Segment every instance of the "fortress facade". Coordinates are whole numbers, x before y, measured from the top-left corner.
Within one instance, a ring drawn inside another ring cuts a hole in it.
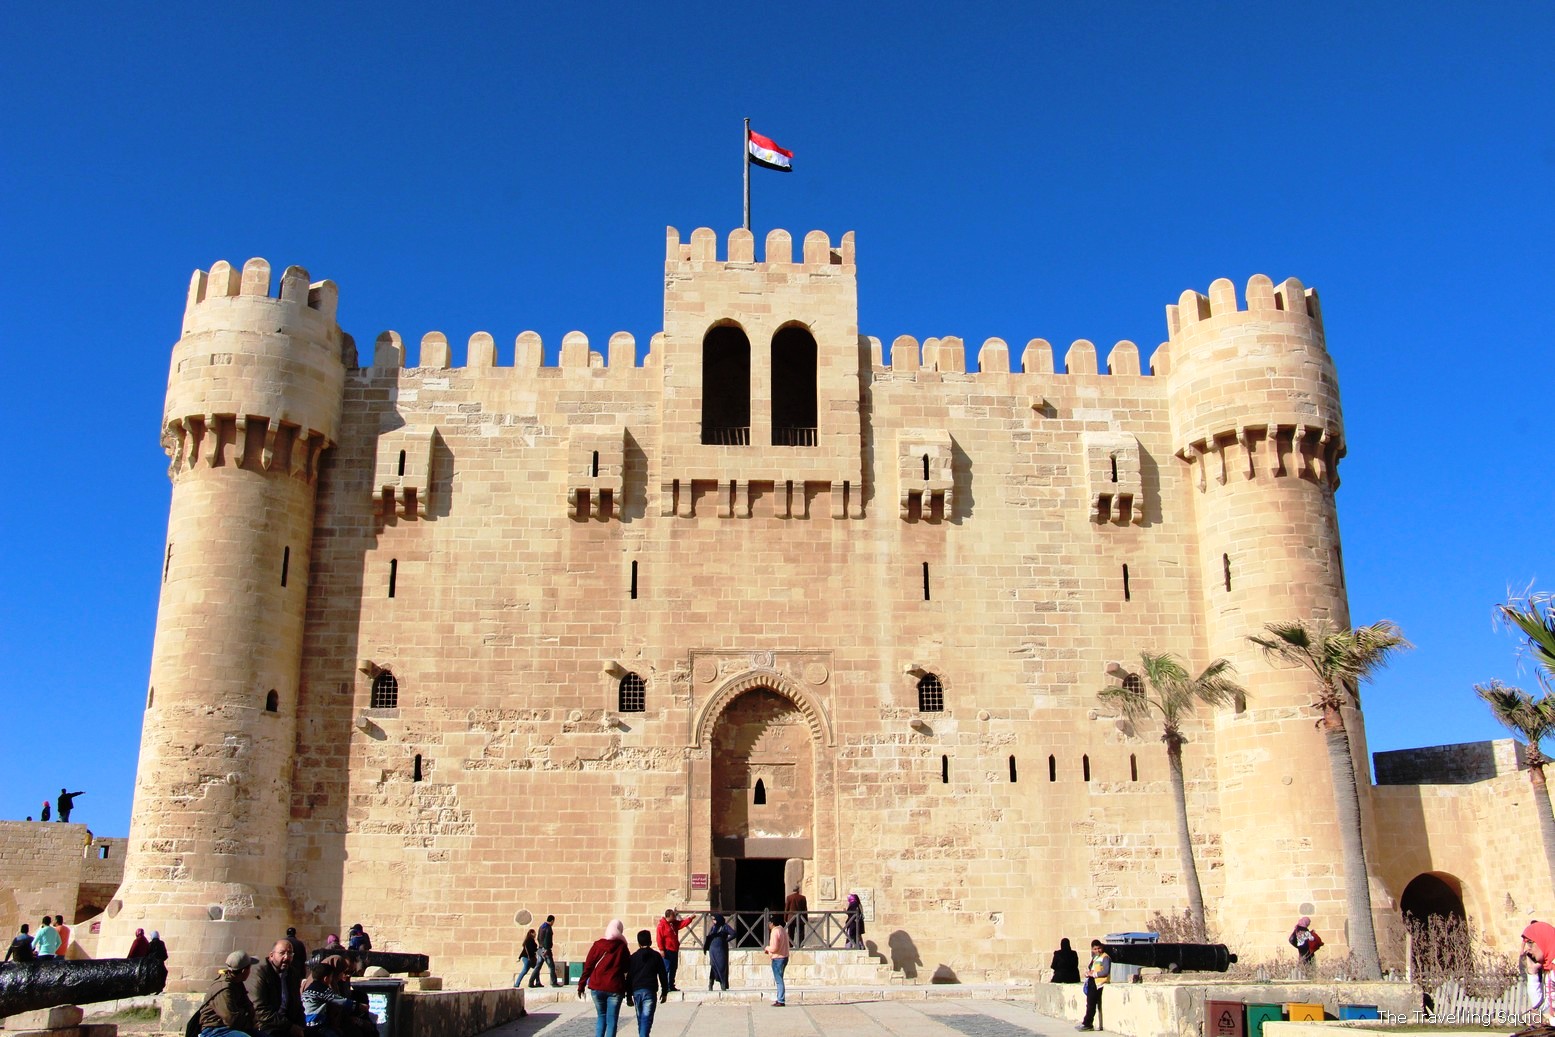
[[[1233,660],[1250,695],[1246,710],[1202,713],[1185,750],[1190,819],[1213,927],[1243,955],[1280,957],[1293,918],[1307,912],[1341,955],[1345,897],[1332,794],[1306,676],[1265,664],[1244,639],[1274,619],[1349,621],[1335,503],[1345,432],[1316,293],[1295,281],[1218,282],[1167,307],[1167,337],[1144,367],[1134,343],[1070,345],[1059,374],[1048,342],[984,342],[970,373],[960,339],[868,338],[858,327],[854,236],[768,234],[760,262],[750,232],[667,234],[663,328],[643,349],[625,333],[600,350],[572,332],[549,368],[536,334],[518,335],[513,366],[498,365],[493,337],[477,333],[460,368],[442,334],[427,334],[413,368],[397,333],[380,334],[369,358],[336,323],[337,286],[257,260],[195,273],[172,361],[162,433],[173,491],[136,795],[122,886],[103,917],[104,947],[155,926],[174,948],[174,988],[203,985],[211,963],[235,947],[261,952],[289,924],[316,935],[362,920],[380,945],[426,952],[451,983],[506,984],[529,916],[558,915],[558,957],[578,955],[610,916],[640,927],[664,909],[761,908],[801,880],[816,911],[861,893],[880,953],[910,948],[920,974],[975,979],[1026,971],[1063,936],[1080,941],[1185,907],[1165,754],[1156,729],[1119,723],[1096,699],[1148,650],[1174,652],[1196,670],[1220,655]],[[1363,776],[1368,835],[1394,834],[1373,886],[1383,933],[1417,861],[1403,807],[1383,818]],[[1366,775],[1364,730],[1350,717],[1359,771]]]

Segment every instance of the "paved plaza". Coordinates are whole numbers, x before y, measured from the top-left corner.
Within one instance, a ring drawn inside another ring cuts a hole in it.
[[[654,1037],[689,1037],[696,1034],[717,1037],[810,1037],[817,1034],[844,1037],[1020,1037],[1031,1034],[1072,1037],[1075,1022],[1040,1015],[1029,1002],[986,998],[926,1000],[862,1000],[854,1002],[808,1004],[792,1001],[786,1007],[774,1008],[768,1003],[675,1001],[658,1007],[653,1032]],[[593,1037],[596,1016],[591,1002],[574,999],[533,1005],[528,1016],[488,1032],[496,1037]],[[636,1037],[636,1023],[631,1009],[623,1008],[618,1037]]]

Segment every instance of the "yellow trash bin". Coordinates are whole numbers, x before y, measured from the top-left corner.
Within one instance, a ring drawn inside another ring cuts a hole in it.
[[[1322,1003],[1293,1003],[1286,1003],[1288,1021],[1323,1021],[1325,1017]]]

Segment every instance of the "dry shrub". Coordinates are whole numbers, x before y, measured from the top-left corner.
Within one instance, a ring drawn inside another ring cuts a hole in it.
[[[1410,938],[1411,980],[1422,990],[1430,990],[1450,980],[1464,981],[1466,992],[1475,997],[1498,997],[1519,978],[1516,955],[1486,949],[1475,923],[1453,915],[1433,914],[1422,917],[1409,915],[1404,919]]]
[[[1146,930],[1159,933],[1159,941],[1163,943],[1208,943],[1219,942],[1208,934],[1201,936],[1192,918],[1191,910],[1185,908],[1180,914],[1165,914],[1157,910],[1146,920]]]

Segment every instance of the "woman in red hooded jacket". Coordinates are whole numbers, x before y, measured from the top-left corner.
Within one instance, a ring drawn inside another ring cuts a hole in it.
[[[1555,1025],[1555,927],[1546,922],[1533,921],[1522,932],[1523,954],[1538,967],[1539,1000],[1534,1006],[1539,1009],[1546,1024]]]

